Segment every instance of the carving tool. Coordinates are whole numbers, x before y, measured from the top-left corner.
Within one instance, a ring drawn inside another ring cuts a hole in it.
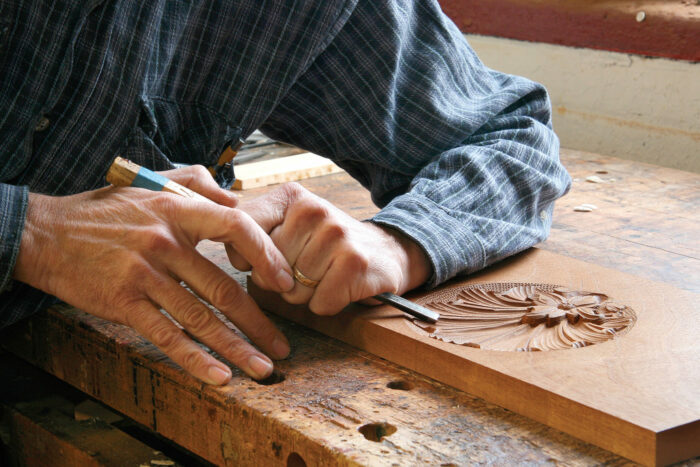
[[[244,140],[239,138],[236,142],[232,142],[223,152],[215,165],[208,167],[209,171],[219,186],[225,189],[230,189],[235,179],[233,167],[233,160],[237,155],[241,147],[245,144]]]
[[[432,323],[436,323],[440,316],[439,313],[424,307],[395,294],[387,292],[376,295],[373,298],[381,302],[391,305],[400,310],[414,317],[432,324]]]
[[[201,201],[214,202],[207,198],[159,174],[121,157],[116,157],[108,171],[106,177],[107,182],[115,186],[146,188],[153,191],[164,191]],[[434,324],[439,318],[439,313],[426,308],[392,293],[383,293],[372,297],[380,302],[388,304],[418,319]]]

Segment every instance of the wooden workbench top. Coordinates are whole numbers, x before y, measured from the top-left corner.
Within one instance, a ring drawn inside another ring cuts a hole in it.
[[[293,344],[292,356],[278,365],[285,379],[262,386],[235,369],[232,382],[223,388],[206,386],[189,377],[135,332],[90,316],[68,306],[60,306],[11,327],[0,336],[3,347],[213,463],[232,465],[331,465],[335,464],[408,465],[422,464],[455,465],[478,463],[509,464],[517,462],[581,464],[626,462],[621,458],[564,434],[301,327],[275,319]],[[581,152],[562,151],[562,159],[575,180],[571,193],[557,203],[551,238],[537,247],[698,292],[700,287],[700,213],[700,175]],[[375,213],[367,193],[344,173],[303,181],[305,186],[360,219]],[[221,247],[207,242],[201,248],[212,260],[233,274]],[[598,206],[591,212],[573,211],[581,203]],[[267,189],[258,189],[243,193],[247,199]],[[382,433],[389,434],[380,443],[375,440]],[[585,181],[595,175],[603,182]]]

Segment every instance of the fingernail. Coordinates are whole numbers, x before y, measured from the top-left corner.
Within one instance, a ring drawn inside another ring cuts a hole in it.
[[[276,277],[278,284],[283,292],[290,291],[294,286],[294,280],[289,272],[284,270],[280,270]]]
[[[211,366],[208,370],[208,378],[210,384],[218,385],[222,385],[228,382],[231,377],[230,371],[228,368],[224,369],[218,366]]]
[[[270,375],[273,371],[273,367],[272,363],[256,355],[252,355],[254,356],[249,357],[248,362],[249,367],[252,372],[255,379],[263,379]]]
[[[276,337],[273,341],[272,345],[272,349],[277,359],[283,359],[288,356],[290,351],[290,347],[286,339],[280,337]]]

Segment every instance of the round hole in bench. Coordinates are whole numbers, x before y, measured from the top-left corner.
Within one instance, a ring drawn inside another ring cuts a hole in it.
[[[357,430],[368,440],[375,442],[381,442],[382,438],[391,435],[397,431],[397,428],[394,426],[385,422],[378,423],[374,423],[368,424],[362,426]]]
[[[306,467],[307,465],[303,458],[297,453],[295,452],[291,452],[293,453],[290,453],[287,459],[287,467]]]
[[[256,380],[257,383],[261,385],[272,385],[280,383],[285,381],[285,375],[281,372],[279,370],[275,369],[271,375],[264,379],[260,380]]]
[[[406,391],[413,389],[414,385],[411,383],[407,381],[401,380],[395,380],[397,381],[392,381],[387,384],[387,388]]]

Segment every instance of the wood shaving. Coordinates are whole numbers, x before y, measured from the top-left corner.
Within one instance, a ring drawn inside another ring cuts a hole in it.
[[[592,183],[605,183],[605,180],[604,180],[600,177],[596,175],[594,175],[586,178],[586,181]]]

